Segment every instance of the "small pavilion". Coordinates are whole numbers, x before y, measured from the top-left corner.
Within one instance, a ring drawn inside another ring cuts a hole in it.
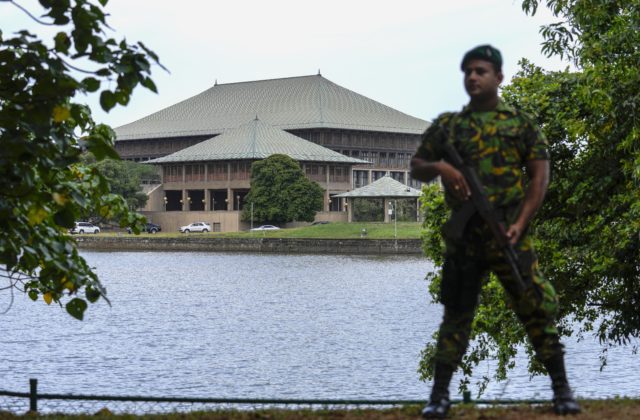
[[[382,210],[383,215],[383,220],[377,220],[387,223],[391,222],[399,208],[399,201],[411,203],[414,210],[414,221],[418,221],[418,212],[419,206],[418,199],[422,195],[421,191],[410,187],[388,176],[385,176],[370,184],[360,188],[333,196],[336,198],[346,199],[346,204],[348,215],[348,222],[359,221],[354,219],[356,205],[358,204],[357,200],[367,200]]]

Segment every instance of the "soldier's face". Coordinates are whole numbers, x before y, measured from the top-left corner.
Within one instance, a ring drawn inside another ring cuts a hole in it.
[[[479,100],[490,99],[497,96],[498,88],[503,79],[503,74],[495,69],[492,63],[484,60],[476,59],[472,59],[466,64],[464,71],[464,83],[465,89],[471,99]]]

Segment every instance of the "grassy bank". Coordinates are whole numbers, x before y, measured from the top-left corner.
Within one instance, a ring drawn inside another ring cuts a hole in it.
[[[190,233],[191,236],[198,237],[203,235],[219,237],[247,238],[256,237],[291,238],[334,239],[350,239],[362,237],[363,229],[366,230],[366,238],[377,239],[416,239],[420,239],[420,224],[415,222],[399,222],[396,227],[393,223],[357,223],[334,222],[318,225],[284,229],[273,231],[251,232],[246,231],[240,232],[214,233]],[[161,232],[154,235],[162,237],[184,237],[185,235],[178,232]],[[103,233],[99,235],[126,235],[126,233],[120,232],[115,233]],[[144,233],[140,235],[151,235]]]
[[[180,414],[148,415],[141,416],[127,415],[115,415],[104,409],[94,415],[44,415],[39,417],[54,419],[142,419],[191,420],[207,419],[218,420],[226,419],[237,420],[277,419],[286,420],[302,419],[307,420],[330,419],[359,420],[369,419],[376,420],[392,420],[419,419],[421,407],[417,406],[404,407],[382,410],[273,410],[196,412]],[[454,406],[450,413],[450,419],[467,419],[484,420],[495,419],[518,420],[547,420],[563,418],[553,414],[550,404],[538,406],[523,405],[481,408],[471,405]],[[564,417],[573,420],[598,420],[605,419],[628,420],[640,418],[640,400],[634,399],[616,399],[612,400],[581,401],[583,412],[578,415]],[[0,420],[16,419],[23,416],[18,416],[0,412]],[[30,414],[25,417],[35,417]]]

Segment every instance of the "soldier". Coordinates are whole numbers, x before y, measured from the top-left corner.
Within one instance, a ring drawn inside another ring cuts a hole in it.
[[[491,45],[483,45],[466,52],[460,67],[464,73],[464,85],[471,101],[458,113],[445,113],[439,116],[422,136],[422,142],[411,162],[411,177],[427,182],[439,176],[445,189],[445,199],[453,214],[442,230],[446,245],[440,296],[445,309],[435,354],[434,381],[429,403],[422,412],[423,418],[444,418],[449,410],[449,383],[467,348],[471,326],[483,281],[489,270],[495,273],[511,299],[511,305],[524,326],[538,358],[546,368],[551,378],[554,395],[553,403],[555,412],[562,415],[581,412],[566,379],[563,350],[555,324],[558,308],[558,299],[553,287],[540,272],[527,227],[543,201],[549,178],[549,156],[545,137],[529,118],[501,101],[497,90],[503,79],[501,53]],[[495,213],[505,224],[507,237],[517,253],[521,275],[528,286],[522,294],[514,285],[515,279],[495,239],[478,213],[461,212],[472,194],[465,177],[449,161],[441,145],[450,141],[467,165],[476,171]],[[524,168],[529,179],[525,189]]]

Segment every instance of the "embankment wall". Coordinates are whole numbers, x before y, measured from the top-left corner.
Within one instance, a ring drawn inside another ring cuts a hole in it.
[[[422,254],[421,241],[417,239],[380,240],[374,239],[310,239],[288,238],[225,238],[188,236],[173,238],[146,235],[144,236],[81,236],[76,238],[79,248],[84,249],[111,251],[189,251],[270,253],[309,254],[356,254],[365,255]]]

